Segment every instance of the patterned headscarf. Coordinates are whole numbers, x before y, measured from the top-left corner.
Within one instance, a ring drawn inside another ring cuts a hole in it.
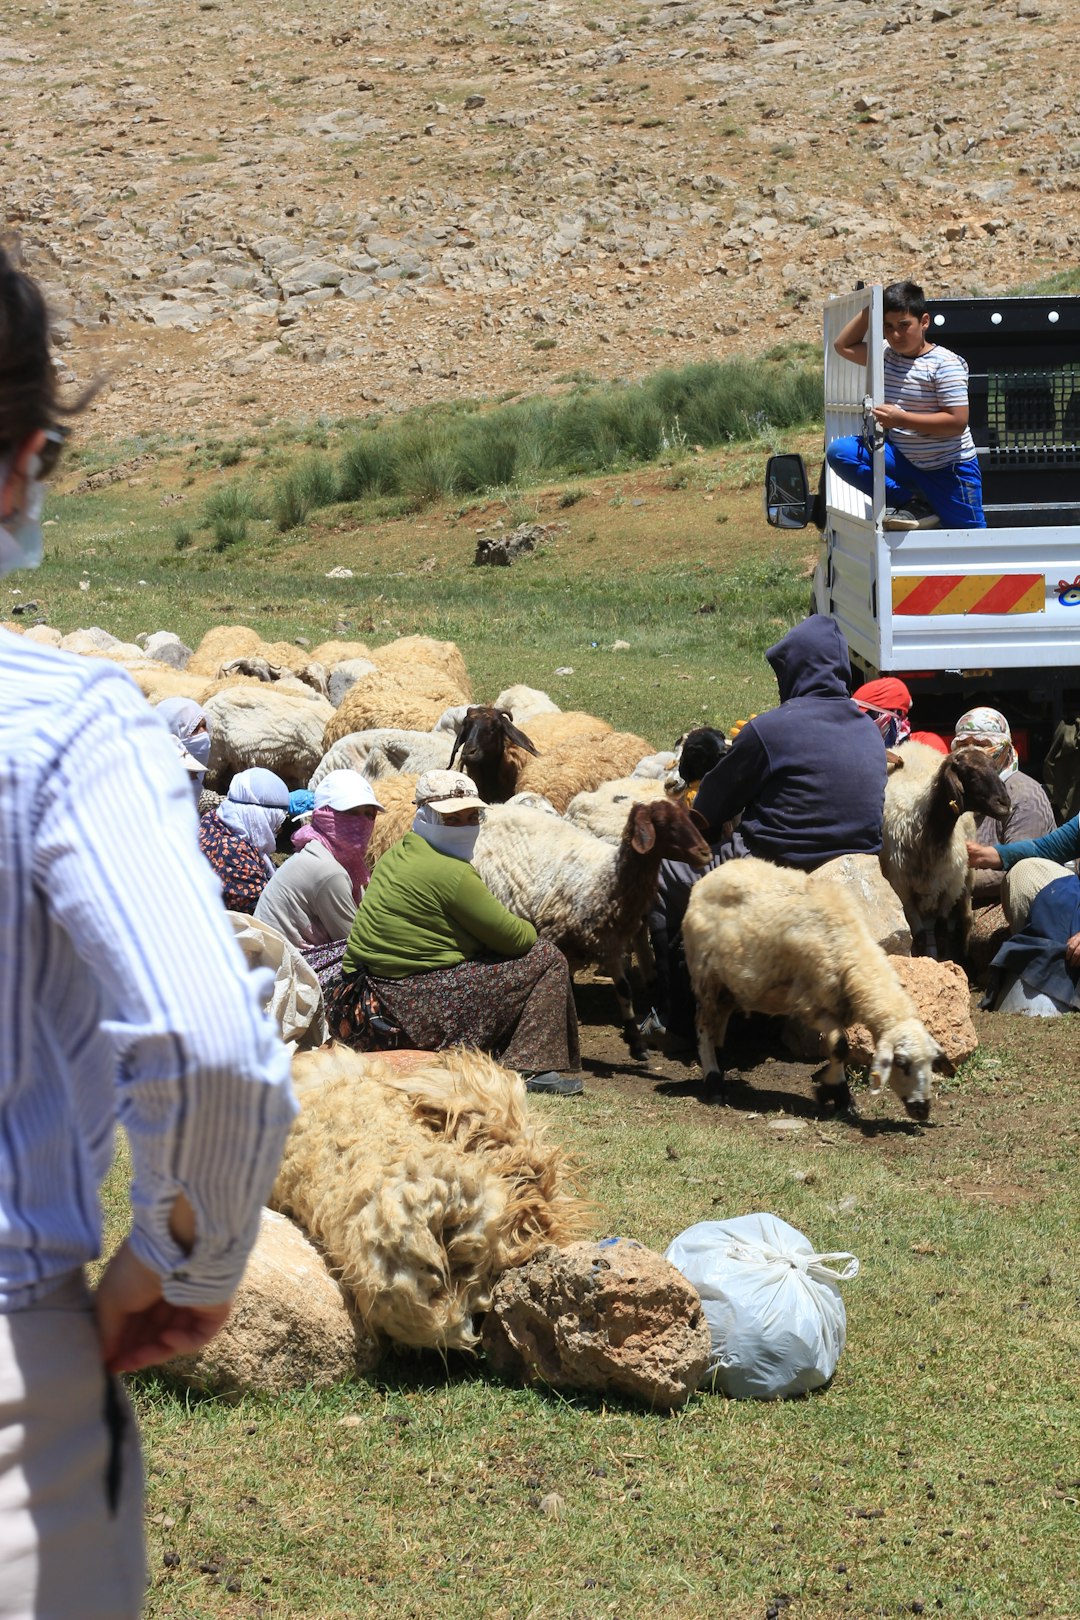
[[[269,858],[276,846],[277,834],[289,811],[289,791],[285,783],[274,773],[264,768],[255,767],[238,773],[231,782],[227,797],[218,807],[216,813],[222,823],[248,840],[262,855],[268,870],[272,872],[273,868]]]
[[[958,719],[949,751],[954,753],[967,746],[976,746],[985,751],[1001,779],[1005,780],[1019,769],[1019,760],[1012,742],[1009,724],[1001,713],[989,707],[978,707],[968,711]]]

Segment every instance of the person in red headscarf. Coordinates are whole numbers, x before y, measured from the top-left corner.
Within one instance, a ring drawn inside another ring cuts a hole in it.
[[[874,723],[880,732],[887,748],[896,746],[911,734],[909,718],[912,701],[910,691],[899,678],[885,676],[864,684],[853,692],[852,700]]]

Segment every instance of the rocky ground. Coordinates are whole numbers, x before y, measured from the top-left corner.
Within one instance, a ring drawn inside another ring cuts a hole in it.
[[[773,4],[503,0],[375,6],[332,0],[310,9],[276,0],[53,0],[7,9],[0,23],[0,193],[29,265],[55,292],[67,373],[80,382],[107,368],[113,385],[93,409],[93,428],[107,435],[244,423],[266,415],[353,414],[433,400],[548,388],[582,370],[605,377],[817,335],[826,291],[912,272],[937,291],[1000,290],[1074,265],[1080,234],[1080,126],[1073,81],[1080,21],[1067,0],[774,0]]]

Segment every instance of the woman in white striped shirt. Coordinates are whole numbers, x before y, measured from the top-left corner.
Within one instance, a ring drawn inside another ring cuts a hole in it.
[[[249,977],[221,906],[213,875],[197,851],[195,807],[171,737],[124,672],[103,662],[83,660],[0,631],[0,1618],[77,1615],[86,1620],[125,1620],[140,1614],[144,1581],[140,1463],[133,1416],[116,1375],[202,1346],[223,1323],[252,1243],[294,1109],[284,1049],[260,1008],[260,984]],[[43,481],[62,444],[44,301],[34,282],[0,249],[0,573],[40,560]],[[116,1123],[127,1131],[133,1164],[131,1229],[90,1297],[81,1268],[101,1251],[99,1187],[110,1165]]]
[[[942,525],[948,528],[986,528],[977,453],[968,424],[968,366],[960,356],[926,338],[930,320],[922,288],[911,280],[884,288],[883,301],[885,402],[874,407],[874,416],[885,430],[886,510],[882,525],[885,530],[907,530]],[[871,448],[858,436],[840,436],[829,445],[825,458],[840,477],[866,494],[873,494],[873,472]],[[864,366],[867,360],[868,309],[863,311],[845,326],[833,344],[838,355]]]

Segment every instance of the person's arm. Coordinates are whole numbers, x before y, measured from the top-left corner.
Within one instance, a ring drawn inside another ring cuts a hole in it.
[[[708,823],[707,839],[711,843],[717,842],[724,824],[742,812],[752,799],[767,771],[769,761],[752,721],[743,728],[729,751],[703,778],[694,801],[694,808]]]
[[[505,957],[515,958],[526,954],[537,941],[536,930],[532,923],[515,915],[502,905],[485,885],[476,870],[466,863],[462,863],[463,872],[452,902],[447,907],[450,914],[459,924],[491,950]]]
[[[126,1333],[109,1299],[121,1301],[119,1316],[134,1319],[146,1308],[134,1304],[148,1289],[132,1284],[131,1258],[149,1272],[175,1323],[225,1308],[241,1277],[293,1114],[288,1056],[261,1005],[262,975],[249,974],[222,907],[214,876],[197,851],[194,805],[175,751],[138,691],[120,672],[103,672],[82,690],[36,805],[35,883],[97,984],[104,1012],[101,1027],[116,1051],[117,1116],[128,1136],[132,1155],[132,1229],[105,1284],[103,1342],[123,1347]]]
[[[834,341],[834,351],[842,357],[864,366],[868,356],[868,347],[865,340],[869,324],[869,307],[866,307],[845,326]]]
[[[1003,870],[1007,871],[1021,859],[1030,858],[1045,858],[1064,865],[1080,857],[1080,817],[1074,817],[1063,825],[1038,838],[1002,844],[994,846]]]

